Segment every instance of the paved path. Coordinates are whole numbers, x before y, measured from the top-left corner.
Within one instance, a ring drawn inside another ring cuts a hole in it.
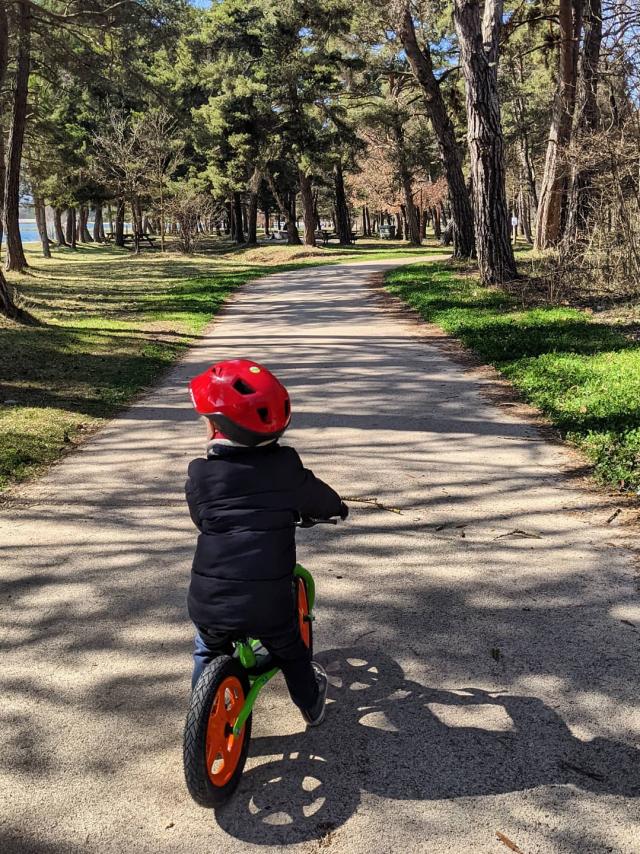
[[[25,492],[21,507],[0,514],[0,641],[2,652],[0,695],[0,850],[5,854],[117,854],[328,850],[340,854],[508,852],[497,831],[527,852],[640,852],[639,669],[640,609],[632,559],[620,546],[609,512],[562,479],[565,452],[543,441],[533,428],[483,399],[482,381],[461,369],[408,321],[388,313],[365,283],[384,263],[300,270],[249,285],[163,384]],[[291,390],[296,414],[290,439],[318,472],[347,496],[374,499],[388,509],[354,501],[352,517],[341,530],[322,528],[300,534],[300,557],[316,575],[319,591],[316,649],[332,676],[332,703],[325,726],[307,735],[279,680],[261,697],[248,769],[235,801],[216,817],[189,802],[181,776],[181,732],[188,692],[190,632],[183,605],[194,534],[183,503],[182,486],[187,460],[201,452],[200,426],[190,410],[184,382],[212,360],[248,354],[275,367]]]

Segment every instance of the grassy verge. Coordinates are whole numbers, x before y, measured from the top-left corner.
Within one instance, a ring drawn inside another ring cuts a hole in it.
[[[238,250],[222,242],[211,243],[202,254],[191,257],[149,251],[137,257],[122,249],[94,246],[80,247],[77,252],[56,249],[51,260],[42,259],[36,246],[27,246],[30,274],[10,279],[19,288],[25,308],[37,319],[37,326],[24,326],[0,319],[0,491],[37,473],[128,403],[139,390],[153,383],[212,318],[233,289],[253,278],[306,265],[386,258],[417,253],[402,244],[370,241],[353,249],[270,246]],[[437,250],[432,246],[421,250],[427,256]]]
[[[640,344],[625,334],[625,327],[594,321],[588,312],[570,308],[536,308],[521,310],[510,295],[480,287],[474,277],[460,277],[445,265],[431,264],[390,271],[386,280],[388,289],[418,311],[425,320],[436,324],[474,350],[485,362],[493,365],[532,403],[545,413],[569,441],[578,446],[593,463],[595,474],[601,482],[640,492]]]

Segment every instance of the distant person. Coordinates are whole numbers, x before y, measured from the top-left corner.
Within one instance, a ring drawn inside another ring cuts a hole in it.
[[[194,408],[205,420],[208,440],[206,458],[198,458],[189,463],[186,495],[192,519],[199,531],[188,596],[188,612],[196,627],[192,688],[208,663],[218,656],[233,653],[232,640],[244,637],[258,638],[284,675],[291,696],[309,726],[318,726],[324,719],[328,680],[322,665],[312,661],[301,636],[295,607],[293,573],[296,562],[295,524],[301,517],[327,518],[348,516],[348,509],[337,493],[304,467],[296,451],[277,442],[291,422],[289,393],[272,373],[254,361],[239,359],[216,363],[189,383]]]
[[[517,240],[517,231],[519,222],[518,218],[514,213],[511,217],[511,222],[512,238],[514,245]]]

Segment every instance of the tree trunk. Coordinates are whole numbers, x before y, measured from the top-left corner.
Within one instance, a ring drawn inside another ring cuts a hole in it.
[[[559,74],[549,134],[536,223],[535,249],[544,249],[557,243],[561,234],[563,200],[566,194],[566,177],[560,167],[560,155],[570,141],[575,101],[578,48],[582,26],[582,0],[559,0],[560,50]]]
[[[22,244],[19,225],[20,176],[27,111],[27,101],[30,70],[31,24],[31,9],[28,0],[20,0],[18,7],[18,42],[16,62],[16,74],[13,99],[13,110],[8,145],[8,152],[4,198],[4,223],[7,245],[5,269],[19,271],[28,267]]]
[[[115,226],[114,245],[120,247],[125,247],[124,237],[125,205],[125,200],[122,198],[117,200],[116,207]]]
[[[301,245],[302,241],[300,239],[295,219],[295,194],[288,204],[285,203],[285,199],[278,189],[273,176],[269,173],[266,178],[273,196],[278,206],[278,229],[281,230],[281,216],[285,216],[285,225],[287,233],[287,241],[288,245]]]
[[[420,214],[420,235],[422,240],[426,240],[427,236],[428,213],[425,209],[421,209]]]
[[[47,232],[46,219],[46,211],[44,201],[38,195],[34,194],[33,200],[36,223],[41,242],[43,256],[46,258],[51,258],[50,243]]]
[[[258,207],[258,192],[252,190],[249,195],[248,216],[248,224],[247,243],[250,245],[257,245],[257,229]]]
[[[2,91],[8,66],[9,34],[7,8],[5,3],[0,3],[0,91]],[[4,232],[4,197],[6,174],[5,144],[4,135],[0,127],[0,248],[2,243]],[[9,289],[5,287],[5,296],[10,301],[11,293]],[[2,281],[0,281],[0,288],[2,288]],[[2,308],[3,313],[7,312]],[[1,305],[4,306],[4,300]]]
[[[413,245],[421,245],[420,229],[413,198],[412,176],[408,168],[403,129],[399,117],[395,115],[392,129],[395,142],[395,154],[396,164],[404,198],[403,215],[406,221],[405,234],[407,240]]]
[[[437,140],[440,157],[448,186],[455,226],[454,233],[454,256],[462,259],[474,256],[474,222],[469,194],[464,177],[460,152],[455,137],[454,127],[445,105],[439,82],[434,73],[430,50],[420,50],[417,40],[409,3],[403,3],[401,11],[398,32],[414,75],[422,90],[424,101]]]
[[[481,281],[486,284],[498,284],[512,280],[518,275],[511,241],[505,187],[504,147],[497,82],[498,40],[502,17],[502,0],[485,0],[483,21],[481,21],[479,0],[454,0],[454,18],[460,46],[461,64],[465,82],[468,140],[471,164],[475,238]]]
[[[302,242],[299,235],[299,219],[296,208],[296,192],[289,193],[289,201],[288,218],[286,222],[286,227],[288,236],[287,240],[289,245],[301,245]]]
[[[64,233],[62,223],[62,210],[59,208],[54,208],[54,215],[53,217],[57,246],[68,246]]]
[[[450,219],[446,226],[443,229],[441,234],[440,243],[445,246],[447,246],[451,244],[453,240],[454,224],[452,219]]]
[[[519,193],[518,200],[518,215],[522,230],[522,233],[527,243],[532,243],[531,224],[529,206],[530,208],[530,199],[521,186]]]
[[[96,243],[102,242],[103,214],[101,205],[96,205],[95,210],[94,217],[93,234],[93,238]]]
[[[403,226],[404,222],[402,212],[398,211],[395,215],[396,225],[396,239],[402,240],[404,236],[404,231]]]
[[[264,210],[264,233],[266,238],[270,238],[270,212],[269,207],[265,205]]]
[[[141,218],[141,208],[139,199],[137,197],[133,196],[130,200],[131,211],[132,215],[133,250],[136,255],[140,254],[140,240],[142,231]]]
[[[602,37],[602,0],[586,0],[585,31],[577,88],[577,119],[574,134],[579,144],[585,145],[589,135],[598,128],[599,121],[597,95],[599,79],[599,68]],[[578,157],[574,162],[571,173],[566,230],[565,235],[569,241],[574,242],[587,237],[587,229],[592,209],[594,192],[592,184],[594,175],[590,169],[581,165],[579,151]]]
[[[517,93],[513,101],[513,106],[518,142],[518,149],[521,165],[527,185],[528,190],[536,210],[538,206],[538,198],[535,171],[532,157],[529,133],[531,126],[531,119],[527,114],[525,97]],[[525,75],[522,55],[512,59],[508,65],[513,79],[522,86],[525,82]],[[519,63],[516,68],[515,62]]]
[[[436,206],[432,209],[433,221],[434,237],[439,240],[442,234],[440,212]]]
[[[13,293],[13,290],[6,280],[3,272],[0,269],[0,313],[11,319],[16,319],[20,317],[21,313],[20,309],[16,306]]]
[[[334,167],[334,181],[336,204],[336,217],[337,233],[340,245],[348,245],[352,244],[350,217],[349,210],[347,205],[342,164],[339,160]]]
[[[304,235],[304,244],[310,246],[315,246],[315,216],[313,195],[311,181],[311,179],[300,167],[299,172],[299,184],[303,209]]]
[[[160,200],[159,223],[160,242],[161,246],[161,252],[165,253],[165,235],[166,231],[165,218],[164,189],[164,181],[160,181]]]
[[[243,244],[245,241],[243,227],[242,205],[240,192],[235,191],[232,200],[233,204],[234,238],[237,244]]]
[[[67,209],[65,231],[66,244],[74,249],[76,248],[76,213],[74,208]]]
[[[88,229],[89,210],[88,206],[80,206],[79,227],[79,235],[81,243],[92,243],[93,239]]]
[[[316,189],[313,194],[313,201],[314,221],[314,225],[316,230],[320,230],[320,217],[318,207],[318,190]]]

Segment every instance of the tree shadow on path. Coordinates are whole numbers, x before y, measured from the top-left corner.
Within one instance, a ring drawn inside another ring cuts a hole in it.
[[[264,757],[268,759],[247,771],[233,800],[215,813],[217,821],[227,833],[244,841],[264,845],[281,845],[316,839],[340,827],[356,812],[363,792],[391,799],[427,801],[502,794],[553,784],[570,784],[593,793],[640,797],[640,754],[635,748],[603,737],[584,742],[574,736],[560,716],[536,697],[487,692],[471,687],[449,690],[433,689],[406,679],[400,665],[379,650],[356,648],[323,652],[317,656],[329,672],[331,702],[324,727],[292,735],[257,738],[251,743],[250,758]]]

